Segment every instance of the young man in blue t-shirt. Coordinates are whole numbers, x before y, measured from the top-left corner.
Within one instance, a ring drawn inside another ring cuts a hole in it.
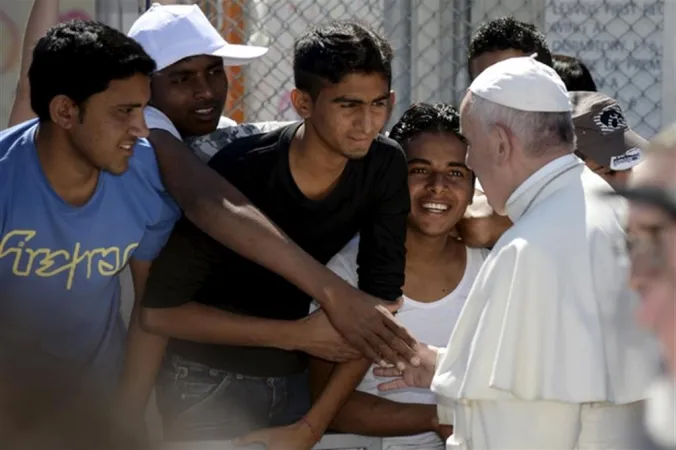
[[[122,366],[126,330],[119,312],[120,296],[119,272],[129,263],[137,293],[142,292],[151,262],[163,246],[180,212],[162,186],[154,151],[145,138],[148,134],[142,112],[150,97],[150,76],[156,65],[139,44],[117,31],[100,23],[75,21],[53,27],[36,45],[29,74],[31,107],[39,119],[25,122],[0,133],[0,315],[0,366],[26,368],[29,360],[49,361],[44,377],[51,377],[57,369],[62,376],[57,390],[68,400],[75,392],[95,392],[107,399],[114,390]]]

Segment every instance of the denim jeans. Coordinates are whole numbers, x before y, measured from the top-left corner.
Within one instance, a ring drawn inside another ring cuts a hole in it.
[[[230,440],[262,428],[286,425],[296,422],[307,413],[311,405],[308,375],[304,373],[283,377],[250,377],[213,368],[173,355],[168,355],[160,371],[156,386],[157,405],[163,422],[164,438],[169,441]]]

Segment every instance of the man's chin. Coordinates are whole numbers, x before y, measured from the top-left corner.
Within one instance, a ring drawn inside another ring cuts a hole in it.
[[[217,130],[220,119],[220,117],[213,121],[206,122],[202,122],[197,124],[193,124],[180,131],[181,135],[183,138],[204,136],[205,135],[212,133]]]
[[[362,159],[363,158],[368,154],[369,150],[369,148],[365,149],[359,149],[351,150],[347,152],[343,152],[343,155],[349,159],[356,160]]]

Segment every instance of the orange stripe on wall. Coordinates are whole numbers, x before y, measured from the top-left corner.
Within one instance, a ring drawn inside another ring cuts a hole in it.
[[[216,0],[222,2],[224,14],[222,25],[221,33],[228,42],[234,44],[245,44],[245,19],[244,10],[241,4],[242,0]],[[245,122],[246,118],[244,101],[245,89],[245,74],[241,67],[228,67],[226,71],[229,82],[229,87],[228,98],[226,104],[226,110],[231,118],[239,123]]]

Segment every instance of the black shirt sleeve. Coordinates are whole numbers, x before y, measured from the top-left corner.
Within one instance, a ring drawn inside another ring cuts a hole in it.
[[[224,252],[222,246],[183,217],[176,225],[167,243],[157,258],[153,261],[142,300],[142,307],[161,308],[180,306],[191,301],[202,285],[222,259]]]
[[[388,139],[384,149],[379,149],[384,155],[385,162],[379,169],[373,189],[373,205],[360,231],[360,240],[358,258],[359,289],[384,300],[393,301],[402,296],[402,288],[404,284],[406,223],[410,207],[407,173],[407,162],[403,150],[393,141]]]

